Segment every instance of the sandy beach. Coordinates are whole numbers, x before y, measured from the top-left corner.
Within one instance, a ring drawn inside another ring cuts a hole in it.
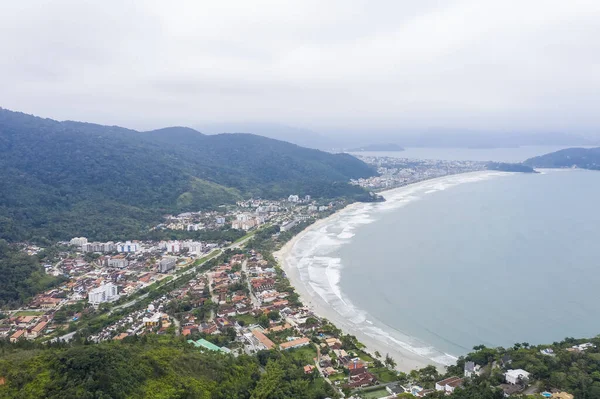
[[[397,363],[396,370],[405,372],[432,364],[439,368],[443,368],[443,364],[421,355],[391,336],[367,334],[354,323],[335,309],[330,304],[308,287],[301,277],[298,269],[292,265],[294,257],[292,253],[294,248],[306,235],[320,230],[327,227],[341,218],[364,207],[365,203],[354,203],[326,218],[319,220],[297,235],[278,251],[274,255],[285,272],[291,283],[295,288],[303,303],[310,308],[316,315],[328,319],[345,333],[356,336],[359,341],[365,345],[367,352],[372,354],[377,350],[383,357],[388,353]],[[384,191],[379,193],[386,198],[386,202],[401,201],[402,196],[422,187],[428,187],[434,184],[439,186],[452,185],[459,179],[466,181],[476,181],[502,172],[481,171],[443,177],[422,181],[409,185]]]

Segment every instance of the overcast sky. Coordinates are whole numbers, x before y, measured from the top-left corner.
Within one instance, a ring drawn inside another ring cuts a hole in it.
[[[600,0],[440,1],[417,0],[363,1],[261,1],[134,1],[33,0],[29,1],[3,1],[0,22],[0,107],[61,119],[74,119],[143,129],[174,125],[196,125],[213,122],[271,122],[328,132],[346,129],[417,129],[436,128],[494,130],[596,132],[600,124]]]

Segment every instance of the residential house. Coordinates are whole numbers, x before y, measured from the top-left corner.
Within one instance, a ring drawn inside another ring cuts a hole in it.
[[[280,349],[282,350],[286,350],[306,346],[310,344],[310,340],[308,338],[304,337],[302,338],[301,338],[290,341],[280,344]]]
[[[464,380],[462,378],[455,376],[448,378],[441,381],[436,382],[435,386],[435,390],[438,391],[443,391],[448,393],[452,393],[457,386],[461,386]]]
[[[464,376],[468,378],[471,378],[475,376],[479,376],[481,373],[481,366],[480,366],[476,364],[472,361],[467,361],[466,363],[465,361],[464,372]]]
[[[511,369],[506,372],[505,375],[506,382],[509,384],[518,385],[525,383],[526,383],[529,378],[530,373],[522,369]]]

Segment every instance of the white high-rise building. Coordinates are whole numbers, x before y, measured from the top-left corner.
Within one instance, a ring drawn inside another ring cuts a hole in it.
[[[118,292],[118,288],[115,284],[111,283],[106,283],[96,288],[91,290],[88,294],[88,299],[90,304],[96,305],[101,303],[110,302],[115,300],[119,298]]]
[[[169,253],[179,253],[181,250],[181,243],[178,241],[169,241],[165,243],[166,252]]]
[[[138,243],[134,243],[130,241],[127,241],[124,243],[121,242],[117,243],[117,251],[120,252],[130,253],[134,253],[139,251],[139,245]]]
[[[88,241],[86,237],[76,237],[70,240],[70,244],[73,245],[80,247],[88,243]]]

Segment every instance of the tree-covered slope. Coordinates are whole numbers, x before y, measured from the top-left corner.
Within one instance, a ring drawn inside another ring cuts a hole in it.
[[[303,365],[286,353],[271,353],[259,358],[242,355],[238,357],[213,353],[201,353],[183,341],[169,337],[148,336],[140,338],[128,338],[123,342],[115,342],[59,348],[29,344],[30,348],[20,348],[2,343],[2,357],[0,361],[0,376],[4,382],[0,387],[0,398],[35,399],[39,398],[82,399],[124,399],[128,398],[161,399],[237,399],[297,398],[316,399],[336,396],[331,387],[322,380],[303,373]]]
[[[600,148],[569,148],[526,160],[524,164],[534,167],[543,168],[566,168],[575,167],[594,170],[600,170]]]
[[[132,237],[160,219],[163,213],[209,208],[250,196],[274,198],[292,193],[309,194],[318,197],[351,196],[358,199],[369,197],[363,190],[345,183],[351,178],[371,176],[375,171],[356,158],[343,154],[335,155],[253,135],[231,134],[207,136],[188,128],[170,128],[144,133],[118,127],[67,121],[61,122],[0,109],[0,237],[10,240],[33,239],[65,239],[78,234],[99,239],[116,239]]]
[[[60,280],[47,274],[46,273],[36,257],[27,255],[16,248],[10,247],[4,240],[0,240],[0,307],[7,305],[14,306],[19,305],[28,298],[32,297],[38,292],[46,289],[56,283]]]

